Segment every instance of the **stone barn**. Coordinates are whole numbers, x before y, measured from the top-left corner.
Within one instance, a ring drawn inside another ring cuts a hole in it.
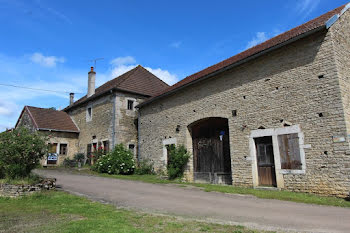
[[[166,146],[171,144],[184,145],[192,154],[185,173],[187,181],[230,184],[251,187],[264,187],[345,197],[349,195],[350,187],[350,81],[350,13],[347,6],[342,6],[308,22],[234,56],[187,77],[159,94],[138,105],[139,111],[139,158],[153,160],[157,169],[165,171],[168,158]]]

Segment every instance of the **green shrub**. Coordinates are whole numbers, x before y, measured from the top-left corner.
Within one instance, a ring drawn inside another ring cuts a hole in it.
[[[85,160],[85,154],[83,153],[76,153],[74,156],[74,160],[77,162],[79,162],[83,164]]]
[[[105,155],[102,155],[93,166],[92,169],[96,171],[101,173],[116,174],[132,174],[134,171],[135,167],[135,163],[134,161],[132,152],[124,147],[122,144],[119,144],[110,152]]]
[[[76,166],[77,163],[75,159],[73,159],[65,158],[63,162],[63,166],[69,168],[67,167],[71,167],[71,168]]]
[[[27,177],[34,168],[36,167],[47,152],[47,145],[44,138],[37,133],[33,133],[28,130],[24,128],[19,128],[14,130],[1,133],[0,136],[0,170],[3,171],[1,175],[11,179]]]
[[[186,149],[183,145],[177,147],[173,145],[169,145],[168,148],[169,157],[168,155],[169,162],[168,160],[167,168],[169,179],[173,179],[182,177],[186,166],[189,160],[190,156]]]
[[[150,175],[155,174],[153,166],[153,163],[150,161],[146,159],[141,161],[140,161],[138,165],[135,170],[135,174],[140,175],[145,175],[149,174]]]

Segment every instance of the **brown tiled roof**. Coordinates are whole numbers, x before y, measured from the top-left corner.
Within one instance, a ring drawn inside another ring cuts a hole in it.
[[[160,92],[156,95],[150,98],[146,101],[138,105],[140,107],[145,105],[151,102],[156,99],[160,98],[174,92],[184,86],[189,85],[215,72],[222,70],[227,67],[235,64],[269,49],[284,43],[303,34],[310,32],[325,25],[326,22],[333,16],[340,13],[345,6],[343,5],[320,16],[310,21],[281,34],[266,41],[229,58],[209,67],[191,75],[176,83],[163,91]]]
[[[36,128],[40,130],[51,130],[55,131],[74,132],[79,132],[79,130],[75,124],[67,113],[63,111],[59,111],[51,109],[34,107],[30,106],[25,106],[23,111],[27,111],[31,118]]]
[[[144,95],[144,96],[148,97],[152,96],[169,87],[169,85],[164,82],[140,65],[131,70],[123,74],[118,77],[111,80],[102,85],[95,90],[95,94],[88,98],[85,96],[76,101],[73,105],[68,107],[64,109],[65,111],[70,109],[78,105],[87,101],[95,98],[113,89],[117,89],[123,91]]]

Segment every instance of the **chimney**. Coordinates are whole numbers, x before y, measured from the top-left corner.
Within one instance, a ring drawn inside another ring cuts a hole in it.
[[[70,107],[74,102],[74,93],[70,93]]]
[[[88,88],[87,97],[89,97],[93,95],[94,93],[95,95],[95,84],[96,72],[95,72],[93,67],[91,67],[91,71],[88,74]]]

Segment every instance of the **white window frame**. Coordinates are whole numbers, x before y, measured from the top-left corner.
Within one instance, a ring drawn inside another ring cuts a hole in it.
[[[92,105],[88,105],[86,108],[86,122],[88,122],[92,121],[93,115],[93,109]],[[89,113],[88,109],[91,108],[91,115],[90,117]]]
[[[305,174],[306,170],[305,152],[303,148],[310,148],[310,145],[304,145],[304,135],[301,130],[299,125],[294,125],[287,127],[281,128],[252,130],[249,138],[250,156],[249,160],[252,160],[253,185],[254,187],[259,186],[258,168],[255,143],[255,138],[263,137],[268,136],[272,137],[273,148],[276,177],[277,185],[278,188],[284,188],[284,183],[283,174]],[[278,135],[292,134],[296,133],[298,134],[299,142],[300,158],[302,165],[301,170],[291,169],[281,169],[280,154],[278,140]]]

